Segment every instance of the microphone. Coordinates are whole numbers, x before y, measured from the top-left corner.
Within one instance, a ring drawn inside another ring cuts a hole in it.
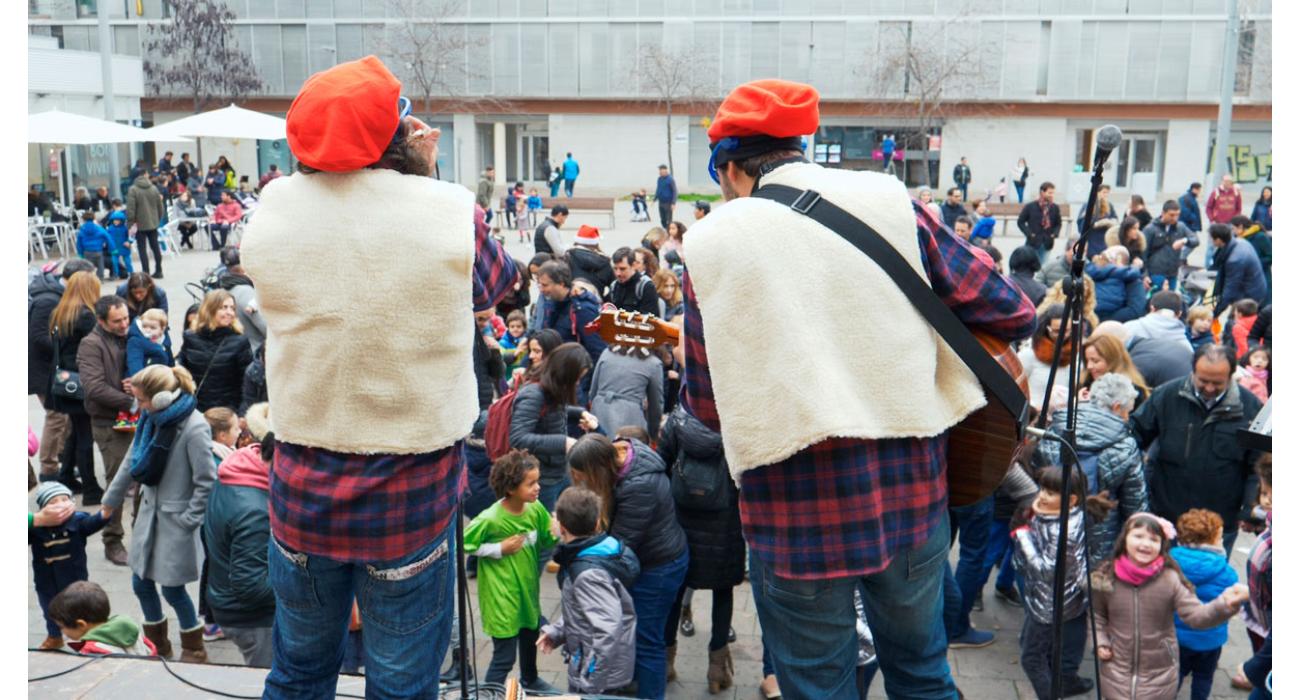
[[[1094,165],[1094,170],[1105,163],[1111,153],[1120,143],[1123,138],[1123,133],[1117,126],[1109,124],[1100,128],[1096,135],[1096,141]]]

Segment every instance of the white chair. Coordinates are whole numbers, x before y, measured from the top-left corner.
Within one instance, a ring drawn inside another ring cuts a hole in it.
[[[179,221],[172,220],[159,229],[158,233],[160,240],[169,255],[173,257],[179,257],[179,245],[177,235]]]

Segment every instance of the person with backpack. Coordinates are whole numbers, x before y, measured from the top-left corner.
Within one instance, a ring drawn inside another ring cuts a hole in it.
[[[1148,507],[1148,492],[1142,456],[1135,439],[1129,432],[1127,420],[1138,394],[1130,378],[1122,374],[1108,373],[1093,381],[1089,389],[1089,401],[1078,403],[1077,422],[1077,449],[1080,463],[1088,483],[1088,508],[1093,517],[1088,518],[1089,564],[1095,569],[1112,552],[1122,524],[1134,513],[1145,512]],[[1040,442],[1035,454],[1035,463],[1039,465],[1059,465],[1062,458],[1060,442],[1048,439]],[[1065,408],[1054,412],[1048,433],[1060,436],[1067,426]]]
[[[621,310],[654,314],[659,313],[657,292],[652,279],[653,273],[643,272],[635,269],[634,249],[627,247],[621,247],[614,252],[612,258],[615,281],[610,285],[608,300]]]
[[[734,670],[728,644],[736,638],[731,625],[734,602],[734,588],[744,581],[746,549],[741,527],[738,490],[731,479],[724,453],[721,435],[709,428],[679,405],[669,417],[661,433],[657,451],[668,467],[678,522],[685,534],[690,553],[686,577],[670,612],[665,631],[669,682],[676,677],[675,663],[679,620],[690,613],[689,601],[684,600],[688,590],[711,590],[713,594],[707,677],[710,693],[715,694],[731,686]]]
[[[606,346],[605,341],[596,333],[587,331],[585,327],[599,316],[602,304],[595,294],[584,288],[575,286],[571,269],[564,261],[552,260],[542,265],[537,276],[541,293],[544,298],[543,327],[556,330],[563,341],[579,343],[587,350],[592,366],[598,361]],[[591,377],[586,375],[579,387],[578,403],[586,404]],[[657,300],[651,283],[650,292],[657,309]]]

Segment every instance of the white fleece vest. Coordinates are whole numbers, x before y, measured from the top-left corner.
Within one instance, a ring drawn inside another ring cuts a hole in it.
[[[349,453],[425,453],[443,448],[468,435],[479,412],[473,364],[472,268],[474,256],[473,193],[458,185],[379,169],[282,177],[269,184],[241,242],[242,263],[255,284],[267,328],[266,379],[276,436],[287,442]]]
[[[750,469],[784,460],[809,446],[836,437],[871,439],[937,436],[985,403],[977,378],[931,328],[884,272],[849,242],[809,218],[771,200],[744,198],[728,202],[694,225],[684,240],[685,254],[702,317],[710,371],[726,454],[734,479]],[[812,164],[791,164],[765,175],[760,182],[817,190],[823,197],[869,223],[923,276],[914,211],[902,182],[886,175],[823,168]]]

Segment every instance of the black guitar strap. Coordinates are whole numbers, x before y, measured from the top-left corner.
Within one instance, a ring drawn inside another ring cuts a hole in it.
[[[1028,403],[1016,382],[983,347],[974,335],[892,245],[870,226],[857,217],[821,197],[819,193],[778,184],[767,184],[753,191],[751,196],[769,199],[788,206],[794,211],[810,218],[836,233],[856,247],[881,268],[907,297],[917,310],[980,380],[985,388],[1016,419],[1021,433],[1028,418]]]

